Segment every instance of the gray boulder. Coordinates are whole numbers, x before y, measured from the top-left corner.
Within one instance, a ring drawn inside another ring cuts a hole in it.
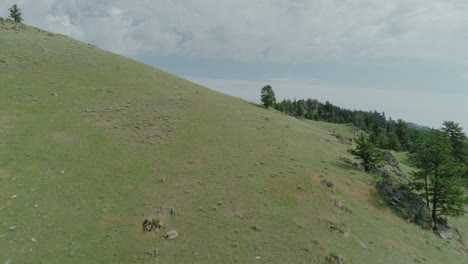
[[[326,263],[335,264],[344,264],[345,262],[344,257],[340,255],[336,255],[332,254],[328,256],[324,259],[328,262]]]
[[[434,229],[439,236],[444,239],[452,239],[453,237],[453,235],[449,227],[442,225],[436,224]]]
[[[340,156],[339,161],[347,165],[348,166],[360,171],[363,171],[363,169],[361,165],[355,161],[354,161],[347,157],[341,157]]]
[[[339,143],[351,146],[352,144],[352,139],[350,138],[345,137],[342,135],[338,133],[333,132],[332,135],[336,137],[337,138]]]
[[[404,174],[399,167],[399,164],[395,157],[394,157],[390,151],[385,151],[384,154],[383,165],[385,166],[381,167],[375,167],[370,170],[370,174],[371,173],[381,176],[382,178],[386,178],[388,177],[395,181],[399,183],[405,184],[409,184],[412,180]]]
[[[433,227],[433,223],[430,211],[421,197],[417,194],[413,192],[407,187],[405,185],[395,184],[390,177],[387,176],[382,178],[377,184],[376,187],[382,198],[394,211],[398,216],[410,222],[412,222],[426,229],[430,229]]]
[[[175,230],[170,230],[172,231],[168,231],[164,236],[166,238],[171,240],[176,238],[178,236],[178,232]]]
[[[465,244],[463,238],[457,228],[453,227],[454,226],[449,225],[448,221],[446,218],[438,217],[434,227],[434,232],[444,239],[453,239],[457,240],[463,245]]]
[[[398,168],[399,170],[399,164],[395,157],[394,157],[390,151],[384,151],[383,156],[383,160],[384,164],[394,167]]]
[[[370,171],[370,173],[378,175],[382,177],[383,178],[390,178],[395,181],[399,183],[405,184],[409,184],[412,180],[406,176],[402,171],[395,167],[389,166],[385,166],[380,168],[376,167],[372,168]]]

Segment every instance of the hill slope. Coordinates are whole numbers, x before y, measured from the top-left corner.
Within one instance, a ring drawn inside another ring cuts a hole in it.
[[[348,263],[466,263],[467,258],[457,241],[444,242],[434,235],[398,218],[386,207],[378,203],[378,196],[370,183],[369,176],[338,163],[338,158],[346,155],[347,146],[339,143],[330,133],[334,129],[351,137],[347,127],[315,122],[304,122],[210,90],[137,62],[71,39],[27,26],[0,22],[0,263],[12,258],[12,263],[312,263],[322,263],[327,255],[334,252],[344,256]],[[162,219],[165,224],[161,232],[142,232],[143,220],[152,217]],[[337,192],[333,193],[321,184],[321,174],[336,185]],[[172,240],[163,238],[164,233],[175,229],[179,236]],[[332,200],[341,200],[349,210],[332,205]],[[156,249],[157,257],[145,253]]]

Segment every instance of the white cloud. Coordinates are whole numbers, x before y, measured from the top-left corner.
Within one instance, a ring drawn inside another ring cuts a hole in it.
[[[111,7],[108,12],[110,16],[112,16],[117,17],[125,13],[128,10],[120,9],[115,7]]]
[[[84,33],[78,28],[70,22],[69,16],[63,15],[65,16],[57,16],[47,15],[46,18],[46,22],[49,26],[48,30],[55,32],[59,32],[66,35],[73,36],[78,39],[83,37]]]
[[[82,0],[7,0],[0,4],[0,10],[4,10],[16,1],[24,10],[25,22],[96,44],[102,48],[126,55],[142,56],[151,55],[168,55],[197,56],[238,60],[253,60],[269,62],[307,62],[317,60],[358,60],[363,58],[392,56],[430,60],[453,60],[464,63],[468,61],[468,57],[464,51],[468,43],[466,31],[468,24],[468,2],[453,0],[291,0],[180,0],[176,1],[166,0],[149,1],[105,0],[100,1]]]

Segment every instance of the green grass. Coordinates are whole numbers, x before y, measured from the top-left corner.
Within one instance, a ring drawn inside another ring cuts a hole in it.
[[[410,176],[411,174],[414,170],[415,169],[410,166],[410,162],[408,161],[408,157],[406,152],[392,152],[392,153],[398,161],[400,169],[407,175]]]
[[[337,161],[340,156],[347,156],[346,147],[330,134],[333,129],[349,138],[353,135],[347,126],[299,120],[210,90],[148,66],[59,35],[52,35],[31,27],[14,31],[9,23],[0,26],[0,104],[0,264],[11,258],[16,263],[321,263],[330,252],[344,256],[347,263],[414,263],[415,259],[428,263],[466,263],[461,246],[455,241],[446,242],[393,215],[389,209],[379,204],[375,189],[367,183],[368,175],[339,165]],[[160,233],[143,233],[142,221],[152,218],[161,219],[166,225]],[[337,194],[333,193],[320,184],[320,174],[336,184]],[[341,199],[353,211],[349,213],[334,207],[330,199]],[[348,228],[349,237],[331,230],[331,223]],[[179,236],[171,241],[162,237],[168,230],[177,230]],[[466,218],[456,220],[462,232],[467,233]],[[155,257],[144,253],[158,248],[159,255]],[[10,225],[18,225],[15,230],[9,231]]]

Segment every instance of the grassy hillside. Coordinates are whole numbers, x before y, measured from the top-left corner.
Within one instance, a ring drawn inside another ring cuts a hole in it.
[[[338,162],[339,156],[347,156],[346,147],[330,134],[332,130],[352,136],[347,127],[317,122],[302,121],[208,89],[140,63],[65,37],[33,28],[0,21],[0,264],[11,258],[12,263],[323,263],[325,256],[334,253],[344,256],[346,263],[466,263],[468,258],[458,241],[445,241],[393,215],[389,209],[381,204],[368,176]],[[151,217],[162,219],[166,225],[159,233],[142,231],[143,220]],[[336,185],[337,192],[333,193],[321,184],[321,174]],[[176,230],[179,236],[171,241],[162,236],[170,230]],[[341,200],[345,207],[334,206],[332,200]],[[155,249],[159,251],[156,257],[144,253]],[[462,231],[468,235],[465,217]]]

